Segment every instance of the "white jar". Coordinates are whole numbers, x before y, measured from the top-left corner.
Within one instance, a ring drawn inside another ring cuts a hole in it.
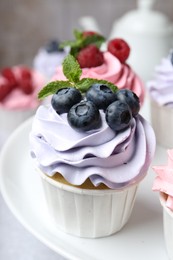
[[[173,26],[165,15],[159,12],[152,10],[155,0],[138,0],[138,9],[129,12],[124,15],[119,21],[115,21],[113,25],[112,30],[110,34],[110,39],[117,37],[120,37],[126,40],[129,44],[131,48],[131,53],[129,57],[128,62],[132,67],[145,82],[151,79],[154,68],[160,61],[162,57],[166,56],[172,46],[173,38]]]

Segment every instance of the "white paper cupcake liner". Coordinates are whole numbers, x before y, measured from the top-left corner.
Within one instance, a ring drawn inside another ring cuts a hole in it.
[[[108,236],[119,231],[127,222],[131,214],[133,207],[136,195],[138,184],[132,186],[123,190],[119,191],[107,189],[105,190],[95,190],[83,189],[74,187],[64,184],[55,181],[47,176],[43,173],[39,171],[41,176],[44,189],[45,193],[45,196],[49,212],[55,223],[60,229],[67,233],[80,237],[92,238],[103,237]]]
[[[161,204],[163,207],[163,223],[164,235],[165,243],[168,255],[170,260],[173,260],[173,213],[168,207],[167,209],[164,193],[160,193],[160,200]]]
[[[155,101],[151,100],[151,120],[152,124],[156,137],[157,143],[167,148],[172,148],[173,146],[173,108],[166,106],[159,106]]]

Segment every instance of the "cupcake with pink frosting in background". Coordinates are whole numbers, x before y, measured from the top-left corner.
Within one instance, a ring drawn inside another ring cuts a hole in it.
[[[43,76],[39,73],[23,65],[17,65],[19,66],[9,67],[3,68],[0,73],[0,119],[1,123],[0,130],[0,145],[2,145],[6,139],[12,132],[16,127],[26,119],[34,114],[36,109],[40,103],[37,96],[39,91],[45,84],[45,80]]]
[[[156,136],[157,143],[166,148],[173,148],[173,139],[172,135],[173,131],[173,52],[170,51],[169,55],[161,60],[160,64],[156,66],[153,78],[153,80],[149,81],[147,84],[150,100],[151,120]]]
[[[80,237],[98,238],[111,235],[121,230],[125,225],[130,217],[135,200],[138,187],[146,175],[155,151],[155,136],[152,127],[139,113],[140,109],[140,101],[138,96],[129,89],[119,89],[111,82],[101,78],[101,72],[99,78],[83,78],[83,71],[74,56],[69,54],[64,60],[59,79],[48,83],[39,93],[39,99],[52,95],[49,104],[40,106],[35,114],[30,135],[30,149],[34,165],[41,177],[45,195],[45,202],[55,227],[67,233]],[[120,62],[111,53],[110,55],[121,68]],[[104,71],[105,66],[100,64]],[[81,59],[85,62],[83,54]],[[97,58],[100,59],[100,53]]]
[[[51,40],[44,46],[40,47],[40,48],[34,58],[33,63],[33,68],[37,71],[44,75],[47,81],[50,81],[54,74],[57,67],[57,66],[61,65],[63,60],[68,53],[69,52],[68,48],[63,48],[59,47],[60,43],[56,40]]]
[[[160,194],[160,201],[163,208],[163,222],[164,234],[165,242],[167,250],[169,257],[170,260],[173,260],[173,149],[171,149],[167,151],[168,155],[168,161],[166,165],[158,166],[154,166],[153,168],[156,173],[156,177],[154,181],[153,187],[153,191],[159,192]]]
[[[128,64],[127,62],[126,62],[130,54],[130,48],[128,44],[122,39],[116,38],[109,41],[107,47],[107,51],[101,51],[101,45],[105,42],[105,38],[95,32],[87,31],[82,32],[74,31],[75,40],[65,42],[63,46],[66,47],[70,47],[70,52],[78,61],[82,70],[82,78],[93,78],[105,80],[109,81],[118,86],[119,89],[128,89],[136,93],[140,100],[140,104],[143,105],[145,95],[145,91],[144,84],[138,76]],[[56,80],[65,79],[62,69],[62,66],[59,66],[56,70],[56,72],[52,80]]]

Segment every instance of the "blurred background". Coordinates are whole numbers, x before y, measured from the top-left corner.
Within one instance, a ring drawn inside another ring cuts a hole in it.
[[[93,16],[96,20],[102,33],[107,37],[109,36],[114,21],[118,19],[127,12],[136,8],[136,0],[86,0],[38,0],[0,0],[0,15],[1,19],[0,28],[0,33],[1,37],[0,44],[0,67],[2,67],[22,63],[32,65],[32,61],[40,46],[44,45],[49,39],[57,38],[61,41],[74,37],[72,33],[74,28],[79,28],[79,18],[88,15]],[[154,9],[162,12],[171,20],[173,20],[173,0],[157,0],[154,6]]]
[[[33,66],[33,60],[40,47],[45,45],[50,39],[57,39],[60,41],[68,40],[73,38],[73,29],[81,29],[81,17],[92,16],[97,24],[94,24],[106,38],[109,38],[113,28],[113,24],[128,12],[137,8],[137,0],[47,0],[0,0],[0,15],[1,19],[0,26],[0,68],[11,66],[18,64],[25,64],[29,66]],[[0,260],[9,260],[16,259],[21,260],[25,259],[30,260],[54,260],[65,259],[59,256],[45,246],[24,229],[20,223],[13,216],[0,195],[0,228],[1,232],[0,239]],[[173,24],[173,0],[156,0],[154,6],[154,10],[163,13]],[[152,48],[148,56],[150,43],[143,41],[144,46],[148,46],[145,50],[146,63],[142,64],[142,59],[138,58],[141,68],[147,68],[151,65],[149,73],[143,74],[143,69],[141,74],[145,78],[149,78],[149,74],[154,68],[154,64],[158,62],[158,55],[154,58]],[[160,42],[164,37],[163,31],[158,39],[153,37],[153,44],[167,46]],[[163,55],[159,52],[160,48],[156,48],[157,54]],[[151,64],[151,56],[153,56],[153,64]],[[165,44],[170,39],[165,38]],[[155,25],[151,24],[153,31]],[[147,28],[150,29],[150,23]],[[131,23],[127,26],[131,27]],[[138,53],[135,48],[135,53]],[[142,30],[144,28],[137,28]],[[0,129],[2,128],[2,121]],[[167,29],[166,23],[165,28]],[[139,36],[139,38],[144,39]]]

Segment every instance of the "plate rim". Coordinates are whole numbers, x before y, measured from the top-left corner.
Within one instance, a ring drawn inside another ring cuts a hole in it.
[[[0,152],[0,192],[2,196],[3,199],[15,218],[21,223],[24,228],[28,231],[40,241],[49,248],[62,256],[68,258],[66,259],[78,260],[77,256],[71,255],[71,253],[66,251],[65,251],[59,247],[56,246],[41,234],[37,231],[28,223],[24,219],[17,208],[15,206],[12,202],[5,186],[3,168],[5,158],[7,155],[10,146],[12,141],[25,129],[30,127],[33,119],[33,116],[28,119],[24,121],[21,125],[18,126],[15,130],[9,137],[5,144],[3,146]]]
[[[4,180],[5,177],[2,170],[3,169],[3,165],[2,160],[3,161],[8,151],[9,148],[10,150],[10,145],[16,137],[16,136],[20,135],[25,128],[27,128],[26,134],[28,134],[28,130],[31,126],[32,121],[34,117],[31,117],[24,122],[13,132],[4,145],[0,153],[0,191],[7,205],[13,214],[22,225],[33,235],[40,241],[49,248],[67,259],[77,260],[81,259],[79,257],[80,252],[83,252],[80,250],[75,250],[78,248],[75,248],[72,244],[72,251],[69,247],[68,251],[63,248],[55,243],[55,242],[50,240],[37,230],[36,231],[29,221],[28,223],[19,211],[12,202],[10,198],[9,193],[7,192]],[[92,256],[89,252],[83,256],[83,259],[89,259],[87,258],[88,256],[90,260],[98,260],[97,256]],[[67,234],[64,236],[71,239],[70,240],[74,237]],[[81,240],[86,241],[82,239],[83,238],[78,238],[80,242]],[[50,234],[55,235],[50,231],[52,230],[49,230]],[[109,237],[106,238],[108,242],[109,241]],[[55,238],[60,238],[60,235]],[[110,236],[112,240],[112,238],[114,236]],[[146,237],[144,237],[145,241]],[[90,239],[88,240],[92,240],[94,239]],[[69,243],[68,241],[67,244]]]

